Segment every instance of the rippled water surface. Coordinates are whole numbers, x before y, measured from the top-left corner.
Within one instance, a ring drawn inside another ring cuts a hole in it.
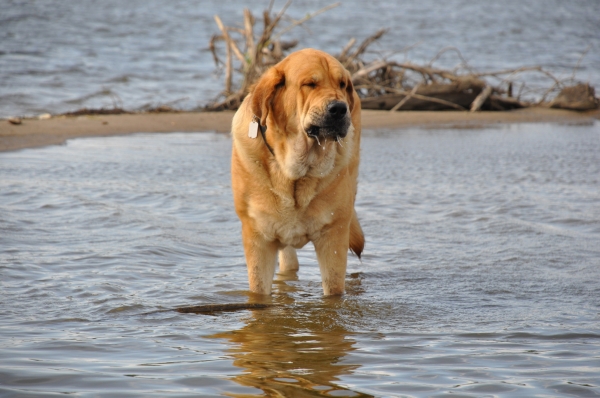
[[[102,0],[101,4],[92,0],[65,1],[61,0],[28,1],[20,0],[0,0],[0,117],[73,111],[85,107],[95,108],[119,106],[129,110],[144,109],[164,104],[183,109],[193,109],[207,104],[223,90],[224,75],[218,73],[208,48],[211,36],[219,32],[213,17],[218,14],[227,26],[243,26],[243,7],[249,7],[258,19],[268,6],[269,0],[246,2],[228,0]],[[298,48],[311,47],[338,54],[353,36],[360,42],[383,27],[390,31],[371,47],[367,59],[387,57],[400,61],[407,60],[427,65],[443,47],[458,48],[471,67],[479,71],[486,71],[541,65],[562,80],[574,76],[600,90],[600,2],[595,0],[494,1],[490,0],[427,0],[398,2],[383,0],[344,0],[340,6],[321,15],[283,36],[284,40],[299,39]],[[331,0],[294,0],[286,14],[297,20],[335,2]],[[540,73],[517,76],[538,91],[522,93],[538,99],[555,82]],[[463,62],[454,51],[448,51],[434,62],[435,67],[453,68]],[[287,1],[276,0],[274,10],[279,11]],[[256,30],[263,26],[259,19]]]
[[[347,294],[341,298],[323,298],[318,267],[310,247],[300,251],[301,268],[297,276],[278,277],[270,308],[203,315],[153,311],[187,305],[261,301],[249,295],[238,222],[231,203],[229,167],[230,137],[211,133],[183,134],[152,134],[71,140],[65,145],[0,154],[0,396],[48,396],[68,394],[76,396],[390,396],[599,396],[600,384],[600,124],[580,126],[523,124],[486,129],[374,131],[364,134],[357,210],[368,240],[363,260],[350,259]]]

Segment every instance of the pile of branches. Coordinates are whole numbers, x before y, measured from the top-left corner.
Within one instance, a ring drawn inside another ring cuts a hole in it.
[[[336,57],[351,73],[354,86],[361,99],[363,109],[400,110],[506,110],[548,103],[548,97],[559,94],[550,106],[580,110],[595,109],[599,106],[593,88],[587,85],[570,86],[539,66],[479,73],[470,68],[458,50],[453,47],[443,49],[426,65],[382,59],[366,60],[369,47],[387,32],[384,28],[359,43],[353,37]],[[244,9],[243,27],[226,27],[218,16],[214,17],[221,33],[211,38],[210,47],[216,67],[225,69],[225,88],[219,98],[205,108],[209,110],[236,110],[251,87],[268,68],[282,60],[299,42],[281,40],[282,35],[320,14],[341,4],[335,3],[299,20],[284,17],[291,0],[277,13],[272,13],[273,0],[263,13],[262,33],[255,34],[256,19],[249,9]],[[526,90],[525,84],[515,79],[523,73],[537,73],[548,79],[552,83],[536,101],[525,100],[522,95]],[[433,63],[448,51],[455,51],[463,62],[457,69],[449,70],[434,67]],[[222,41],[225,45],[225,62],[219,56],[218,45]],[[289,21],[286,26],[279,28],[282,21]],[[573,99],[573,93],[580,93],[579,97]],[[563,95],[566,89],[569,95]]]
[[[289,50],[297,46],[298,41],[284,41],[280,39],[282,35],[318,15],[341,4],[335,3],[307,16],[300,20],[294,20],[285,27],[275,32],[291,2],[289,0],[279,13],[272,15],[273,0],[263,14],[263,26],[260,35],[255,34],[256,19],[249,9],[244,9],[244,15],[243,28],[237,27],[225,27],[218,15],[213,18],[222,34],[212,36],[209,46],[215,63],[218,68],[225,67],[225,88],[221,96],[225,98],[220,101],[216,101],[207,107],[208,110],[214,110],[237,109],[248,92],[250,88],[269,67],[276,64],[284,58]],[[224,63],[218,55],[217,44],[220,40],[225,42],[226,58]],[[235,91],[233,88],[234,58],[238,66],[234,71],[241,75],[239,86]]]

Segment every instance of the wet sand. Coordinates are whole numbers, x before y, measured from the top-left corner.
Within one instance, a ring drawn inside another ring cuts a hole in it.
[[[61,144],[70,138],[97,136],[107,136],[146,132],[166,133],[171,132],[199,132],[204,131],[229,132],[233,112],[185,112],[181,113],[132,114],[114,115],[95,115],[71,117],[57,116],[45,120],[33,119],[23,119],[21,125],[14,125],[5,120],[0,120],[0,152],[36,147]],[[429,128],[444,127],[475,128],[493,124],[516,123],[591,123],[596,119],[600,119],[600,110],[589,112],[579,112],[542,108],[531,108],[507,112],[480,112],[476,113],[464,112],[423,111],[393,112],[364,110],[362,120],[363,129],[420,127]]]

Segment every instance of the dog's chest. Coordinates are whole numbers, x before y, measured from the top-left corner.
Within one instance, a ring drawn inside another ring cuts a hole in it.
[[[301,247],[318,237],[323,228],[333,220],[333,212],[322,209],[309,202],[301,207],[293,195],[282,195],[278,197],[278,206],[271,208],[263,208],[252,215],[259,229],[266,239],[272,241],[278,241],[285,246]],[[308,199],[304,196],[304,200]],[[314,197],[314,194],[309,195]]]
[[[284,246],[292,246],[298,248],[318,238],[325,227],[332,222],[336,208],[338,204],[334,197],[330,197],[332,188],[338,185],[341,172],[332,167],[335,156],[335,151],[331,151],[332,164],[321,171],[309,163],[308,170],[315,171],[316,175],[304,174],[301,178],[289,179],[284,171],[277,165],[273,164],[269,174],[271,187],[269,198],[265,197],[261,200],[253,201],[254,206],[250,205],[250,216],[254,219],[259,231],[270,241],[278,241]]]
[[[275,240],[284,245],[299,248],[316,238],[325,225],[331,222],[331,217],[321,214],[316,217],[307,215],[305,211],[301,211],[293,209],[284,209],[276,215],[267,216],[263,224],[262,229],[267,237],[271,240]]]

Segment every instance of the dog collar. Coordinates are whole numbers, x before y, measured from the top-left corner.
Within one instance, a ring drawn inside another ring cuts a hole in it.
[[[272,148],[268,143],[266,138],[266,134],[267,127],[260,124],[260,119],[255,115],[253,115],[253,119],[250,125],[249,133],[249,137],[252,138],[256,138],[256,136],[255,131],[253,135],[253,126],[254,122],[256,125],[254,128],[259,130],[263,139],[264,142],[267,148],[273,156],[275,156],[274,152]]]

